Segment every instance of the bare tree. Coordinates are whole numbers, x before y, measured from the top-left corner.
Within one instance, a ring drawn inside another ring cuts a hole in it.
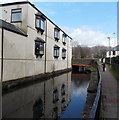
[[[106,53],[108,49],[108,47],[103,46],[99,46],[91,47],[76,45],[78,46],[73,47],[72,54],[73,54],[73,58],[93,58],[91,57],[96,58],[104,58],[106,55]]]
[[[108,51],[108,47],[102,46],[94,46],[96,47],[92,47],[92,51],[93,57],[98,58],[102,58],[106,57],[106,52]]]
[[[73,58],[90,58],[91,56],[91,49],[90,48],[86,46],[82,46],[78,45],[79,46],[73,47],[73,51],[72,49],[73,53]]]

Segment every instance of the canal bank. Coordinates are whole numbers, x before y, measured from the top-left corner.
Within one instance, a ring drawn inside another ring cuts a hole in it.
[[[53,77],[58,76],[64,73],[70,72],[72,69],[70,68],[68,69],[67,69],[56,71],[49,73],[41,74],[28,77],[18,79],[4,82],[2,82],[2,92],[5,93],[10,91],[14,88],[15,89],[19,87],[26,86],[29,84],[31,84],[41,81],[46,80]]]
[[[40,77],[35,80],[35,78],[29,82],[29,81],[23,84],[22,83],[9,86],[7,86],[7,88],[5,92],[3,92],[3,118],[56,118],[60,119],[65,118],[84,118],[88,119],[93,113],[93,117],[97,116],[96,115],[98,105],[96,108],[94,105],[97,98],[97,97],[101,97],[100,96],[97,89],[99,85],[99,76],[97,67],[88,66],[88,68],[84,69],[88,72],[83,72],[86,74],[80,73],[74,73],[68,72],[67,74],[67,70],[60,71],[56,73],[57,72],[50,73],[50,75],[45,75],[44,77]],[[10,106],[5,106],[8,102]],[[99,102],[99,99],[96,101]],[[68,70],[71,71],[71,69]]]
[[[95,119],[95,120],[99,119],[99,112],[101,112],[97,109],[100,109],[100,102],[101,86],[101,76],[99,71],[98,66],[97,67],[93,67],[92,71],[91,72],[91,78],[89,82],[89,84],[87,90],[87,96],[86,101],[82,115],[82,119],[89,119],[89,118],[93,120]]]

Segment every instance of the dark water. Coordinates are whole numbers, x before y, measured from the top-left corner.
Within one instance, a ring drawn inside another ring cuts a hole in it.
[[[3,101],[2,106],[3,118],[60,118],[80,118],[81,116],[86,99],[87,91],[87,87],[90,79],[90,75],[84,74],[71,74],[71,72],[60,75],[60,76],[52,78],[48,80],[43,81],[36,84],[30,85],[26,87],[13,91],[4,95],[3,95],[2,99]]]

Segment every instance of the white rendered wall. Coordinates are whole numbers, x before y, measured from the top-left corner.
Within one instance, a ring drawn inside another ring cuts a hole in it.
[[[113,55],[113,51],[111,51],[111,55],[109,55],[109,50],[106,54],[106,56],[107,58],[112,57],[110,58],[119,56],[119,51],[115,51],[115,55]]]
[[[28,12],[28,5],[26,4],[22,4],[20,5],[16,5],[2,6],[2,18],[1,19],[7,22],[11,23],[11,11],[13,9],[22,8],[22,22],[16,23],[12,23],[13,24],[20,28],[20,29],[26,33],[27,33],[27,26]]]
[[[22,22],[20,23],[11,23],[18,27],[26,33],[29,36],[25,37],[12,32],[5,30],[4,35],[4,64],[3,62],[4,67],[3,80],[6,81],[21,78],[40,74],[45,72],[45,55],[46,57],[46,72],[49,72],[71,68],[72,49],[71,44],[71,40],[68,36],[67,39],[66,45],[65,46],[62,42],[62,37],[63,33],[60,29],[60,40],[57,42],[54,38],[54,29],[56,26],[50,21],[48,19],[46,20],[47,24],[47,36],[46,34],[46,22],[45,25],[45,30],[41,36],[41,32],[37,32],[37,30],[35,27],[35,14],[39,13],[38,12],[38,11],[28,4],[24,4],[22,5],[15,5],[7,6],[2,8],[3,14],[7,14],[5,15],[7,16],[3,15],[3,20],[6,20],[7,22],[11,22],[11,9],[22,8]],[[42,58],[36,58],[35,51],[35,39],[38,37],[44,40],[46,43],[46,56],[45,53],[45,46],[44,49],[44,56],[43,54]],[[55,59],[54,56],[53,52],[55,44],[56,45],[60,47],[60,55],[58,59]],[[67,50],[66,51],[67,54],[65,59],[62,59],[62,50],[63,48]],[[4,13],[4,10],[8,11],[6,12],[8,13]],[[46,40],[46,36],[47,37],[47,41],[45,41]]]

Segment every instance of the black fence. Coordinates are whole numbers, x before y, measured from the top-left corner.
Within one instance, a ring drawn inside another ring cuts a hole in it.
[[[113,57],[111,58],[111,62],[112,66],[119,65],[119,56],[115,57]],[[110,62],[110,58],[106,58],[105,60],[106,64],[109,64]]]

